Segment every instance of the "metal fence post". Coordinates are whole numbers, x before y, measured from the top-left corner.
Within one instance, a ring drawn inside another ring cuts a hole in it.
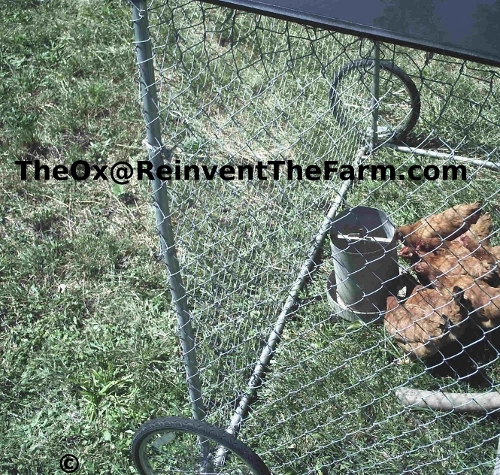
[[[156,171],[159,166],[163,165],[164,149],[162,144],[156,84],[154,74],[153,54],[151,40],[148,27],[147,5],[145,0],[132,0],[132,8],[137,60],[140,72],[140,87],[143,103],[144,117],[146,122],[149,159],[153,163],[154,177],[152,188],[156,219],[156,224],[160,238],[161,254],[168,269],[169,283],[173,301],[175,305],[191,404],[193,417],[202,420],[205,415],[202,398],[201,384],[199,376],[196,354],[194,337],[185,289],[182,280],[179,263],[177,257],[170,217],[170,207],[169,198],[165,184],[157,177]]]
[[[494,470],[493,475],[500,475],[500,438],[499,436],[497,452],[495,462]]]
[[[373,61],[374,59],[374,75],[372,85],[372,102],[371,106],[372,110],[372,141],[371,145],[373,150],[376,147],[378,139],[378,127],[379,93],[380,65],[380,47],[378,42],[374,42]]]

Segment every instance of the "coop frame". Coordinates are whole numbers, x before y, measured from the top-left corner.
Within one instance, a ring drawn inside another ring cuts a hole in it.
[[[193,419],[204,420],[206,409],[203,404],[203,391],[198,368],[194,330],[191,323],[189,303],[182,278],[182,271],[177,255],[175,239],[170,219],[171,213],[171,203],[166,185],[156,174],[156,169],[169,160],[171,151],[163,145],[160,119],[160,114],[154,67],[154,55],[149,32],[147,0],[131,0],[137,59],[140,73],[140,89],[147,134],[144,143],[153,166],[154,176],[152,187],[157,229],[160,237],[160,252],[167,268],[172,301],[175,305],[183,359]],[[452,159],[474,166],[500,171],[500,164],[487,160],[448,153],[396,143],[392,140],[379,142],[378,114],[380,59],[379,42],[384,42],[410,46],[431,52],[437,52],[466,60],[473,60],[487,65],[500,66],[500,57],[496,57],[489,52],[480,52],[454,46],[446,48],[432,41],[410,39],[400,34],[381,35],[380,31],[360,26],[354,27],[337,21],[331,22],[312,15],[297,14],[281,6],[267,4],[263,6],[251,1],[199,1],[275,17],[286,20],[364,37],[373,42],[372,56],[373,60],[372,101],[371,107],[372,123],[370,140],[361,146],[353,160],[354,165],[361,165],[380,147],[388,147],[404,153],[439,159]],[[355,180],[345,180],[321,224],[315,236],[307,258],[301,266],[264,347],[255,365],[244,393],[226,429],[231,434],[237,436],[251,405],[263,383],[266,372],[278,346],[287,320],[296,312],[299,295],[320,264],[320,254],[333,222]],[[425,405],[417,394],[408,404],[415,406]],[[499,473],[500,454],[493,474]]]

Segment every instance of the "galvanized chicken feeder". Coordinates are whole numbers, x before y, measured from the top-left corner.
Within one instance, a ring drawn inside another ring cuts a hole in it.
[[[383,211],[371,207],[359,206],[345,211],[337,216],[330,229],[330,233],[334,270],[330,276],[327,288],[328,300],[338,316],[351,321],[360,320],[366,322],[377,320],[386,309],[386,299],[389,291],[394,292],[399,280],[399,268],[397,262],[397,241],[395,235],[395,228]]]

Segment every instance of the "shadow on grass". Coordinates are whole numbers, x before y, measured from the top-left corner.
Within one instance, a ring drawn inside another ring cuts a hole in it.
[[[479,390],[484,389],[488,389],[494,386],[494,382],[490,379],[486,372],[486,368],[494,361],[498,359],[500,352],[500,327],[494,330],[486,333],[478,326],[472,326],[465,335],[461,337],[460,341],[455,342],[443,348],[441,352],[429,358],[425,361],[426,369],[434,378],[443,378],[448,377],[459,380],[468,384],[473,388]]]

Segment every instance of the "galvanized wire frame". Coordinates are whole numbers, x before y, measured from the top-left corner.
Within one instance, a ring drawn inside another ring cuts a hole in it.
[[[500,76],[497,70],[453,59],[292,24],[192,1],[186,3],[133,1],[134,25],[149,156],[155,169],[167,160],[172,164],[211,163],[221,164],[291,158],[303,164],[319,163],[332,157],[353,165],[394,162],[397,173],[406,171],[410,163],[427,164],[420,156],[447,164],[468,163],[469,178],[464,182],[429,181],[400,188],[397,181],[362,182],[352,179],[319,187],[309,183],[279,182],[271,184],[204,182],[152,182],[156,219],[177,317],[192,416],[227,427],[228,432],[240,433],[277,473],[342,473],[369,470],[381,473],[442,473],[442,463],[448,464],[450,473],[491,473],[498,435],[490,420],[498,411],[491,407],[465,427],[480,439],[452,449],[438,450],[431,460],[424,460],[431,446],[424,435],[412,446],[420,428],[439,426],[432,444],[449,444],[465,432],[459,421],[444,420],[454,409],[443,415],[434,410],[420,421],[397,401],[387,402],[409,386],[463,391],[476,374],[488,371],[489,392],[496,392],[498,354],[478,364],[472,375],[438,380],[428,375],[443,368],[435,363],[426,368],[398,370],[379,353],[401,356],[391,339],[373,325],[361,325],[335,320],[322,304],[328,272],[315,276],[326,253],[325,239],[340,207],[361,204],[389,209],[390,219],[399,224],[412,222],[457,203],[481,199],[499,227],[498,188],[490,171],[500,171],[498,148],[487,140],[500,134],[493,110],[500,105]],[[399,64],[402,58],[421,95],[432,103],[411,135],[399,141],[379,133],[379,108],[385,97],[379,66],[381,58]],[[367,79],[372,93],[366,118],[372,124],[367,138],[336,123],[327,96],[333,73],[357,58],[373,58],[373,70]],[[455,101],[470,109],[470,119],[464,126],[449,111]],[[252,265],[262,230],[268,241],[262,243],[269,268],[259,259]],[[474,357],[471,342],[465,342],[458,354]],[[478,338],[490,348],[493,334],[485,331]],[[349,437],[362,439],[358,448],[348,448]],[[302,325],[295,320],[308,311],[312,314]],[[371,373],[363,358],[375,358]],[[436,200],[424,201],[431,192],[440,193]],[[243,207],[247,200],[255,203],[256,211]],[[291,240],[280,253],[280,243],[285,237]],[[255,287],[269,285],[272,296]],[[253,112],[256,123],[247,127],[246,122]],[[282,276],[286,281],[279,285],[271,274]],[[264,209],[275,206],[276,219]],[[322,133],[315,143],[313,127]],[[411,407],[426,404],[426,397]],[[408,429],[401,420],[412,420]],[[386,416],[378,421],[377,410]],[[467,80],[477,88],[468,90]],[[489,453],[481,459],[475,452]]]
[[[189,391],[192,407],[192,414],[195,419],[203,419],[205,414],[201,392],[201,386],[198,370],[194,337],[187,300],[178,262],[170,218],[170,206],[168,194],[163,182],[159,179],[156,173],[157,168],[164,163],[165,150],[162,144],[157,94],[155,81],[151,41],[148,30],[147,10],[143,1],[135,1],[133,5],[133,20],[136,43],[137,62],[140,69],[140,79],[141,95],[143,102],[147,134],[146,138],[150,161],[154,164],[153,172],[155,176],[152,185],[157,228],[160,237],[161,255],[164,260],[168,270],[170,288],[175,305],[178,322]]]

